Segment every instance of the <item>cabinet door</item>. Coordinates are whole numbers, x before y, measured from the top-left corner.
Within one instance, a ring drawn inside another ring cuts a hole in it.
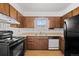
[[[15,18],[13,19],[17,20],[17,12],[15,8],[10,5],[10,17]],[[15,24],[11,24],[10,27],[14,27],[15,28],[19,26]]]
[[[0,3],[0,12],[4,14],[9,16],[9,10],[10,12],[9,8],[9,4],[7,3]]]
[[[21,16],[20,19],[21,19],[20,22],[20,28],[25,28],[25,24],[26,26],[25,22],[26,23],[25,21],[25,17]]]
[[[20,23],[22,15],[21,13],[17,11],[17,19],[18,17],[17,21],[19,21]]]
[[[43,37],[38,39],[40,39],[40,49],[44,50],[48,50],[48,37]]]
[[[23,21],[21,17],[22,17],[22,14],[17,11],[17,21],[21,24],[16,25],[19,27],[17,28],[21,28],[22,22]]]
[[[79,14],[79,7],[73,10],[73,16],[75,16]]]
[[[27,41],[25,46],[27,46],[27,49],[32,49],[33,47],[32,48],[33,44],[33,40],[31,36],[29,36],[28,38],[27,36]]]
[[[0,13],[3,13],[4,7],[3,8],[3,3],[0,3]]]
[[[70,11],[70,12],[66,14],[63,16],[62,17],[63,21],[64,20],[73,16],[73,11]]]
[[[55,21],[55,26],[56,28],[60,28],[60,18],[56,18]]]
[[[32,36],[29,36],[27,40],[27,49],[40,50],[44,49],[45,50],[49,49],[48,48],[48,38],[46,37]]]
[[[53,18],[49,18],[49,28],[54,28],[55,26],[55,20]]]
[[[60,27],[63,28],[64,26],[64,20],[61,16],[60,24],[61,22]]]
[[[24,26],[24,28],[34,28],[34,19],[36,18],[32,17],[26,17],[24,21],[23,20]]]
[[[64,53],[64,37],[60,37],[60,48],[63,53]]]
[[[60,28],[60,17],[49,17],[49,28]]]
[[[17,19],[17,12],[15,8],[10,5],[10,17],[11,17],[15,19]]]
[[[65,17],[67,17],[65,19],[69,18],[73,16],[73,12],[72,11],[68,13],[67,13]]]
[[[38,38],[34,36],[35,37],[29,36],[27,40],[27,49],[33,49],[31,50],[38,49],[36,50],[40,49],[40,42]]]

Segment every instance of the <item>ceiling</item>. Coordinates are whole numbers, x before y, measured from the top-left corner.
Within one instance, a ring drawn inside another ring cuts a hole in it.
[[[24,12],[58,12],[62,11],[68,7],[71,3],[16,3],[22,10]]]
[[[13,7],[19,11],[23,16],[62,16],[74,9],[78,7],[79,7],[79,3],[10,3]]]

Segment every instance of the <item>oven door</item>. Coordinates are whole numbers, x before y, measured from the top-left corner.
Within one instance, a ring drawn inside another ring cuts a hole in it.
[[[10,48],[10,55],[13,56],[18,56],[23,55],[23,42],[21,42],[11,47]]]

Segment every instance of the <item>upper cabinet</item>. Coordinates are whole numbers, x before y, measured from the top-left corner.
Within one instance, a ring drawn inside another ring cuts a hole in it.
[[[68,13],[62,17],[63,20],[69,18],[73,16],[73,11],[72,11]]]
[[[20,24],[17,24],[13,25],[12,23],[11,27],[19,27],[17,28],[21,27],[22,24],[21,23],[22,23],[21,18],[22,20],[21,16],[22,18],[22,14],[15,9],[15,8],[10,5],[10,17],[14,18],[14,19],[20,23]]]
[[[77,8],[71,11],[63,16],[62,17],[63,20],[71,17],[75,16],[79,14],[79,7],[77,7]]]
[[[73,16],[75,16],[79,14],[79,7],[73,10]]]
[[[8,3],[0,3],[0,13],[4,14],[13,18],[19,22],[21,22],[21,19],[22,15],[12,6]],[[11,27],[20,27],[21,25],[22,24],[18,25],[15,25],[11,24]]]
[[[24,17],[23,22],[23,27],[26,28],[34,28],[34,21],[35,17]]]
[[[17,12],[15,8],[10,5],[10,17],[15,18],[13,19],[17,20]],[[11,24],[10,27],[14,27],[15,28],[19,26],[16,24]]]
[[[17,28],[21,27],[22,23],[21,19],[22,20],[21,16],[22,18],[22,14],[14,8],[15,7],[10,6],[10,17],[14,18],[14,19],[20,23],[20,24],[11,25],[11,27],[19,27]]]
[[[0,13],[2,13],[9,16],[9,6],[11,6],[7,3],[0,3]]]
[[[15,8],[13,8],[10,4],[10,17],[15,18],[13,19],[17,19],[17,12]]]
[[[22,14],[21,13],[17,11],[17,20],[20,24],[18,26],[19,28],[22,27]]]
[[[17,21],[20,22],[21,20],[21,16],[22,16],[17,10]]]
[[[59,17],[48,17],[49,21],[49,28],[60,28],[61,26],[60,27],[61,21],[60,23],[61,18]]]
[[[64,20],[61,16],[60,25],[60,27],[63,28],[64,26]]]

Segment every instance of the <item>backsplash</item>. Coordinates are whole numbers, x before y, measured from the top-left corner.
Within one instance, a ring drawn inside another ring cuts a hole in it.
[[[39,32],[44,33],[63,33],[63,28],[54,28],[53,30],[47,29],[42,29],[30,28],[14,28],[10,27],[10,24],[8,24],[0,23],[0,30],[10,30],[14,32],[14,34],[29,33],[41,33]]]
[[[0,23],[0,29],[7,30],[10,26],[10,24],[4,23]]]

